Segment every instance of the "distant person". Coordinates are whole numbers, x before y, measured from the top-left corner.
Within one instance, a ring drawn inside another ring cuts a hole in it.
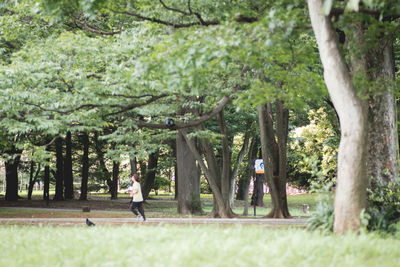
[[[130,208],[133,213],[137,216],[138,220],[143,219],[141,220],[146,221],[146,219],[143,208],[143,198],[141,190],[140,180],[139,176],[137,173],[133,174],[131,179],[133,183],[131,193],[130,191],[130,195],[132,198],[132,202]],[[140,216],[138,213],[139,210]]]

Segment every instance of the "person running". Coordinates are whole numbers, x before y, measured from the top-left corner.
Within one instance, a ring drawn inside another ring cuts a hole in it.
[[[140,180],[139,176],[137,173],[133,174],[131,178],[133,183],[132,188],[130,195],[132,198],[132,202],[130,208],[131,211],[137,216],[138,220],[143,219],[141,220],[146,221],[146,218],[144,213],[143,204],[143,198],[141,190]],[[139,210],[140,216],[138,213]]]

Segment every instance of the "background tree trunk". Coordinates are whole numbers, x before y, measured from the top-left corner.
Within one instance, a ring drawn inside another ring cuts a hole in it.
[[[81,188],[81,192],[79,200],[87,200],[88,189],[88,185],[89,165],[89,137],[87,133],[83,133],[81,138],[83,147],[82,164],[82,169]]]
[[[45,200],[47,204],[48,203],[50,199],[49,193],[50,183],[50,166],[48,164],[45,166],[44,173],[44,179],[43,196],[43,200]]]
[[[110,188],[111,198],[112,199],[117,199],[118,197],[118,189],[119,171],[120,163],[116,161],[113,161],[112,179]]]
[[[254,175],[254,164],[256,157],[258,149],[258,141],[257,137],[253,137],[251,140],[250,145],[248,152],[247,158],[246,175],[242,177],[239,179],[237,196],[236,197],[237,200],[245,200],[246,194],[248,195],[249,187],[251,179]]]
[[[242,163],[247,150],[249,145],[250,134],[247,130],[246,132],[243,140],[243,144],[241,149],[239,153],[238,154],[237,159],[234,166],[230,180],[230,189],[229,200],[231,208],[235,207],[234,206],[234,198],[236,186],[236,182],[240,166]],[[250,127],[250,123],[247,124],[247,129],[251,128]]]
[[[291,218],[288,208],[286,193],[286,166],[287,162],[286,153],[286,148],[288,128],[288,122],[289,114],[287,109],[283,105],[282,101],[276,100],[275,108],[276,110],[276,123],[274,128],[272,109],[271,103],[258,107],[258,118],[260,129],[261,146],[262,156],[265,168],[264,177],[268,184],[270,190],[272,210],[265,216],[269,218]]]
[[[153,187],[156,176],[156,172],[158,164],[159,153],[158,149],[156,152],[150,154],[148,158],[148,163],[147,170],[144,176],[141,177],[145,178],[141,181],[141,183],[143,198],[146,199],[148,198],[151,191],[152,186]]]
[[[68,131],[65,140],[66,150],[64,162],[64,195],[65,199],[73,199],[74,197],[73,190],[74,192],[73,181],[72,160],[72,140],[71,133],[72,132]]]
[[[34,184],[36,183],[37,179],[39,173],[41,168],[41,164],[39,163],[37,167],[35,175],[33,174],[34,170],[34,167],[35,163],[32,159],[30,169],[30,176],[28,188],[28,197],[27,195],[28,200],[31,200],[33,191]]]
[[[18,154],[17,155],[16,157],[15,155],[13,160],[9,160],[5,162],[6,176],[6,191],[5,200],[8,201],[17,201],[18,199],[18,168],[20,161],[20,157],[19,152],[15,151],[13,151],[17,153],[12,153],[12,155]]]
[[[261,174],[255,174],[255,176],[253,188],[253,193],[251,203],[252,206],[256,206],[263,207],[264,205],[263,201],[264,191],[264,176]]]
[[[377,67],[374,77],[370,77],[377,81],[382,81],[379,83],[382,87],[382,93],[378,93],[371,97],[368,102],[369,106],[368,123],[369,123],[368,140],[367,175],[369,179],[374,178],[370,183],[373,188],[376,181],[385,184],[395,181],[398,174],[398,143],[396,103],[395,95],[387,89],[392,86],[395,79],[393,45],[393,40],[389,37],[390,39],[383,42],[384,46],[379,47],[379,51],[372,51],[373,56],[370,57],[376,61],[369,64]]]
[[[200,198],[200,174],[196,165],[196,160],[194,156],[181,133],[178,132],[176,138],[176,146],[177,164],[177,168],[179,176],[178,191],[178,213],[183,214],[188,214],[201,213],[202,211],[201,203]]]
[[[63,189],[64,191],[64,187],[63,166],[63,160],[64,162],[63,155],[63,144],[62,139],[63,138],[59,137],[55,140],[56,154],[56,170],[55,177],[56,181],[55,194],[53,199],[56,200],[64,200]]]

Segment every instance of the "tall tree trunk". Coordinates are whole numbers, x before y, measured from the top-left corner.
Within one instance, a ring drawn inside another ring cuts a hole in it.
[[[99,162],[100,166],[101,169],[105,178],[105,180],[109,188],[109,191],[112,198],[113,187],[113,182],[111,178],[112,174],[108,171],[104,158],[103,147],[102,141],[98,140],[98,134],[96,131],[95,136],[95,145],[97,154],[97,158]]]
[[[217,170],[215,166],[215,156],[211,161],[210,159],[213,152],[212,146],[203,140],[199,143],[201,143],[204,151],[209,153],[205,153],[205,157],[207,161],[207,167],[204,162],[193,141],[187,137],[187,134],[185,130],[181,129],[180,132],[184,138],[188,146],[201,168],[209,184],[213,194],[214,200],[214,207],[213,211],[212,216],[226,218],[235,217],[229,205],[225,205],[230,201],[224,201],[221,190],[218,184],[218,180],[220,180],[220,176],[216,176]]]
[[[151,191],[152,186],[153,187],[156,175],[156,171],[158,164],[159,151],[158,150],[155,152],[150,154],[149,156],[147,170],[145,175],[143,181],[141,181],[142,190],[143,198],[146,199],[148,198]]]
[[[47,160],[46,165],[44,171],[44,179],[43,196],[43,200],[45,200],[48,205],[50,198],[49,194],[50,184],[50,171],[49,160]],[[47,147],[46,149],[48,149]]]
[[[230,197],[231,187],[230,189],[231,184],[230,180],[232,171],[231,170],[231,162],[230,143],[228,139],[228,131],[226,125],[223,111],[220,111],[217,117],[218,122],[222,136],[222,162],[221,185],[221,191],[224,203],[224,208],[233,215],[232,209],[231,208]]]
[[[261,207],[265,206],[264,205],[263,201],[264,191],[264,176],[261,174],[255,174],[255,176],[253,188],[253,194],[252,198],[251,205],[255,205]]]
[[[73,177],[72,164],[72,140],[71,133],[72,132],[68,131],[65,140],[66,150],[64,162],[64,193],[65,199],[73,199],[74,197]]]
[[[17,201],[18,199],[18,166],[20,162],[20,154],[16,151],[13,152],[15,153],[8,153],[14,156],[14,158],[5,162],[6,176],[6,191],[5,200],[8,201]]]
[[[239,200],[245,200],[246,198],[246,190],[247,192],[247,197],[248,195],[249,187],[251,179],[254,175],[254,161],[256,158],[257,153],[258,149],[257,141],[257,137],[253,137],[250,143],[250,146],[248,151],[247,158],[246,175],[239,180],[238,187],[238,191],[236,199]]]
[[[89,137],[87,133],[83,133],[82,136],[83,153],[82,160],[82,170],[81,185],[81,189],[80,200],[87,200],[88,189],[88,185],[89,165]]]
[[[324,69],[324,78],[331,98],[339,115],[341,130],[341,138],[338,155],[338,166],[337,181],[335,201],[335,211],[334,232],[340,234],[350,231],[358,231],[361,223],[360,218],[361,211],[366,208],[366,186],[367,182],[366,169],[367,132],[366,103],[358,97],[352,81],[349,70],[340,51],[335,31],[333,28],[330,18],[323,14],[323,5],[322,0],[308,0],[309,13],[311,18],[312,25],[318,44],[321,59]]]
[[[183,214],[188,214],[201,213],[202,211],[201,203],[200,198],[200,174],[196,165],[196,160],[193,155],[182,134],[178,132],[176,138],[176,148],[177,170],[178,175],[179,173],[178,192],[178,213]],[[175,174],[175,179],[177,177]]]
[[[32,159],[30,169],[30,176],[28,190],[28,200],[31,200],[33,191],[34,184],[36,183],[37,179],[39,173],[41,168],[41,164],[39,163],[37,167],[35,175],[33,174],[34,170],[34,162]]]
[[[393,84],[395,79],[393,45],[393,39],[391,38],[382,43],[384,44],[370,53],[374,56],[369,57],[373,62],[368,63],[376,67],[376,71],[372,73],[371,79],[378,81],[382,87],[381,93],[377,93],[368,100],[369,107],[368,122],[369,124],[368,133],[367,178],[374,179],[370,181],[372,188],[377,181],[384,184],[395,181],[398,174],[398,141],[396,103],[396,99],[392,92],[388,90]]]
[[[230,192],[229,199],[231,208],[235,207],[234,206],[234,197],[236,186],[236,181],[238,174],[239,169],[241,164],[242,164],[244,157],[248,148],[250,136],[250,132],[246,131],[244,138],[242,147],[239,153],[238,154],[236,162],[232,172],[232,175],[230,179]],[[247,124],[247,129],[251,128],[250,127],[250,123]]]
[[[131,176],[136,173],[138,173],[137,162],[137,158],[133,156],[133,157],[130,158],[130,163],[131,169],[130,174]]]
[[[64,187],[63,166],[63,160],[64,162],[63,155],[63,144],[62,139],[63,138],[59,137],[55,140],[56,154],[56,176],[55,174],[56,182],[54,200],[64,200],[63,189],[64,191]]]
[[[283,103],[279,100],[276,100],[276,124],[274,128],[271,103],[258,107],[258,118],[260,130],[262,156],[265,168],[264,177],[268,184],[270,189],[272,209],[265,217],[272,218],[291,218],[288,208],[286,193],[286,166],[287,162],[286,155],[286,147],[288,128],[288,111],[283,107]]]
[[[111,183],[113,184],[110,187],[111,199],[117,199],[118,197],[118,189],[119,171],[120,163],[116,161],[113,161],[112,179]]]

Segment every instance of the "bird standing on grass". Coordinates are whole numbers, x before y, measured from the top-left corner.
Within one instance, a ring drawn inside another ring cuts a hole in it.
[[[94,226],[96,225],[87,218],[86,219],[86,225],[89,226]]]

